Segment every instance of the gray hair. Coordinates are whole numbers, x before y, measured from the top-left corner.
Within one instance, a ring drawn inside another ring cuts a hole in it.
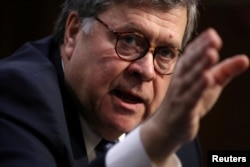
[[[63,42],[66,21],[68,16],[70,12],[74,11],[77,12],[80,18],[89,18],[99,14],[103,12],[109,8],[112,4],[120,4],[118,3],[126,4],[132,6],[147,6],[158,9],[165,10],[171,9],[176,7],[179,6],[185,6],[187,9],[187,15],[188,19],[184,36],[182,45],[185,46],[192,36],[192,35],[196,28],[197,24],[197,20],[198,12],[197,8],[198,0],[66,0],[66,2],[62,5],[64,6],[62,12],[57,21],[55,28],[54,37],[56,41],[58,44],[62,44]]]

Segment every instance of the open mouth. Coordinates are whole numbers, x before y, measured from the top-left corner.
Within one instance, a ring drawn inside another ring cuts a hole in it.
[[[144,101],[140,98],[131,94],[123,92],[118,90],[114,90],[113,92],[115,96],[116,96],[125,102],[128,103],[134,104],[141,103]]]

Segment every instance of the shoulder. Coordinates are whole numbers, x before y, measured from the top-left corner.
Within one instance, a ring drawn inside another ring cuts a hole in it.
[[[33,42],[28,42],[26,43],[22,46],[14,53],[8,57],[0,61],[0,70],[14,70],[27,71],[25,72],[32,71],[37,71],[41,70],[45,68],[50,68],[53,66],[51,62],[50,58],[54,53],[53,52],[58,49],[54,43],[53,45],[53,39],[50,37],[37,41]]]
[[[27,162],[33,166],[50,166],[49,163],[53,164],[57,163],[61,164],[71,159],[71,153],[65,155],[65,147],[67,151],[70,147],[70,142],[63,104],[59,80],[57,67],[51,58],[56,55],[61,56],[56,52],[57,48],[51,45],[50,39],[46,39],[44,40],[32,43],[27,43],[11,56],[0,61],[0,135],[4,135],[4,138],[0,138],[0,147],[4,147],[10,151],[13,155],[21,154],[25,156],[30,160]],[[23,158],[18,159],[14,157],[11,157],[11,161],[25,164],[27,159]],[[4,156],[4,151],[0,156]]]
[[[56,125],[65,124],[60,121],[64,118],[62,99],[59,85],[57,72],[52,62],[50,61],[49,56],[51,49],[45,49],[49,47],[49,39],[32,43],[27,43],[11,56],[5,59],[0,61],[0,113],[3,117],[10,118],[13,120],[17,120],[24,125],[25,124],[30,127],[35,128],[43,133],[47,135]]]
[[[44,83],[41,85],[45,86],[48,84],[53,85],[52,83],[56,84],[58,81],[57,76],[57,72],[55,66],[50,59],[51,56],[53,56],[56,49],[52,49],[51,45],[52,41],[51,36],[50,38],[46,38],[39,41],[33,42],[29,42],[25,44],[12,55],[0,61],[0,86],[7,86],[16,85],[25,88],[33,88],[30,86],[35,85],[33,86],[40,85],[36,83]]]

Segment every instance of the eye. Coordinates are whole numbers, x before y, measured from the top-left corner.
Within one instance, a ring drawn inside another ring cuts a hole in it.
[[[148,46],[147,42],[144,37],[133,33],[123,33],[122,35],[121,33],[118,39],[116,47],[117,47],[117,51],[122,55],[127,56],[139,57],[141,54],[142,53],[146,50]]]
[[[137,45],[137,37],[135,35],[131,34],[125,34],[121,35],[119,40],[123,45],[129,47],[127,46],[132,47]]]
[[[157,55],[160,59],[167,60],[171,60],[178,56],[178,51],[173,48],[167,47],[162,47],[164,48],[160,48],[157,50],[156,57]]]

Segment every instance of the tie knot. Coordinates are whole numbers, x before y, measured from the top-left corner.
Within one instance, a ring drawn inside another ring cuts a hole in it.
[[[118,142],[116,141],[108,141],[104,139],[103,138],[95,148],[95,151],[97,155],[98,156],[105,153],[113,146]]]

